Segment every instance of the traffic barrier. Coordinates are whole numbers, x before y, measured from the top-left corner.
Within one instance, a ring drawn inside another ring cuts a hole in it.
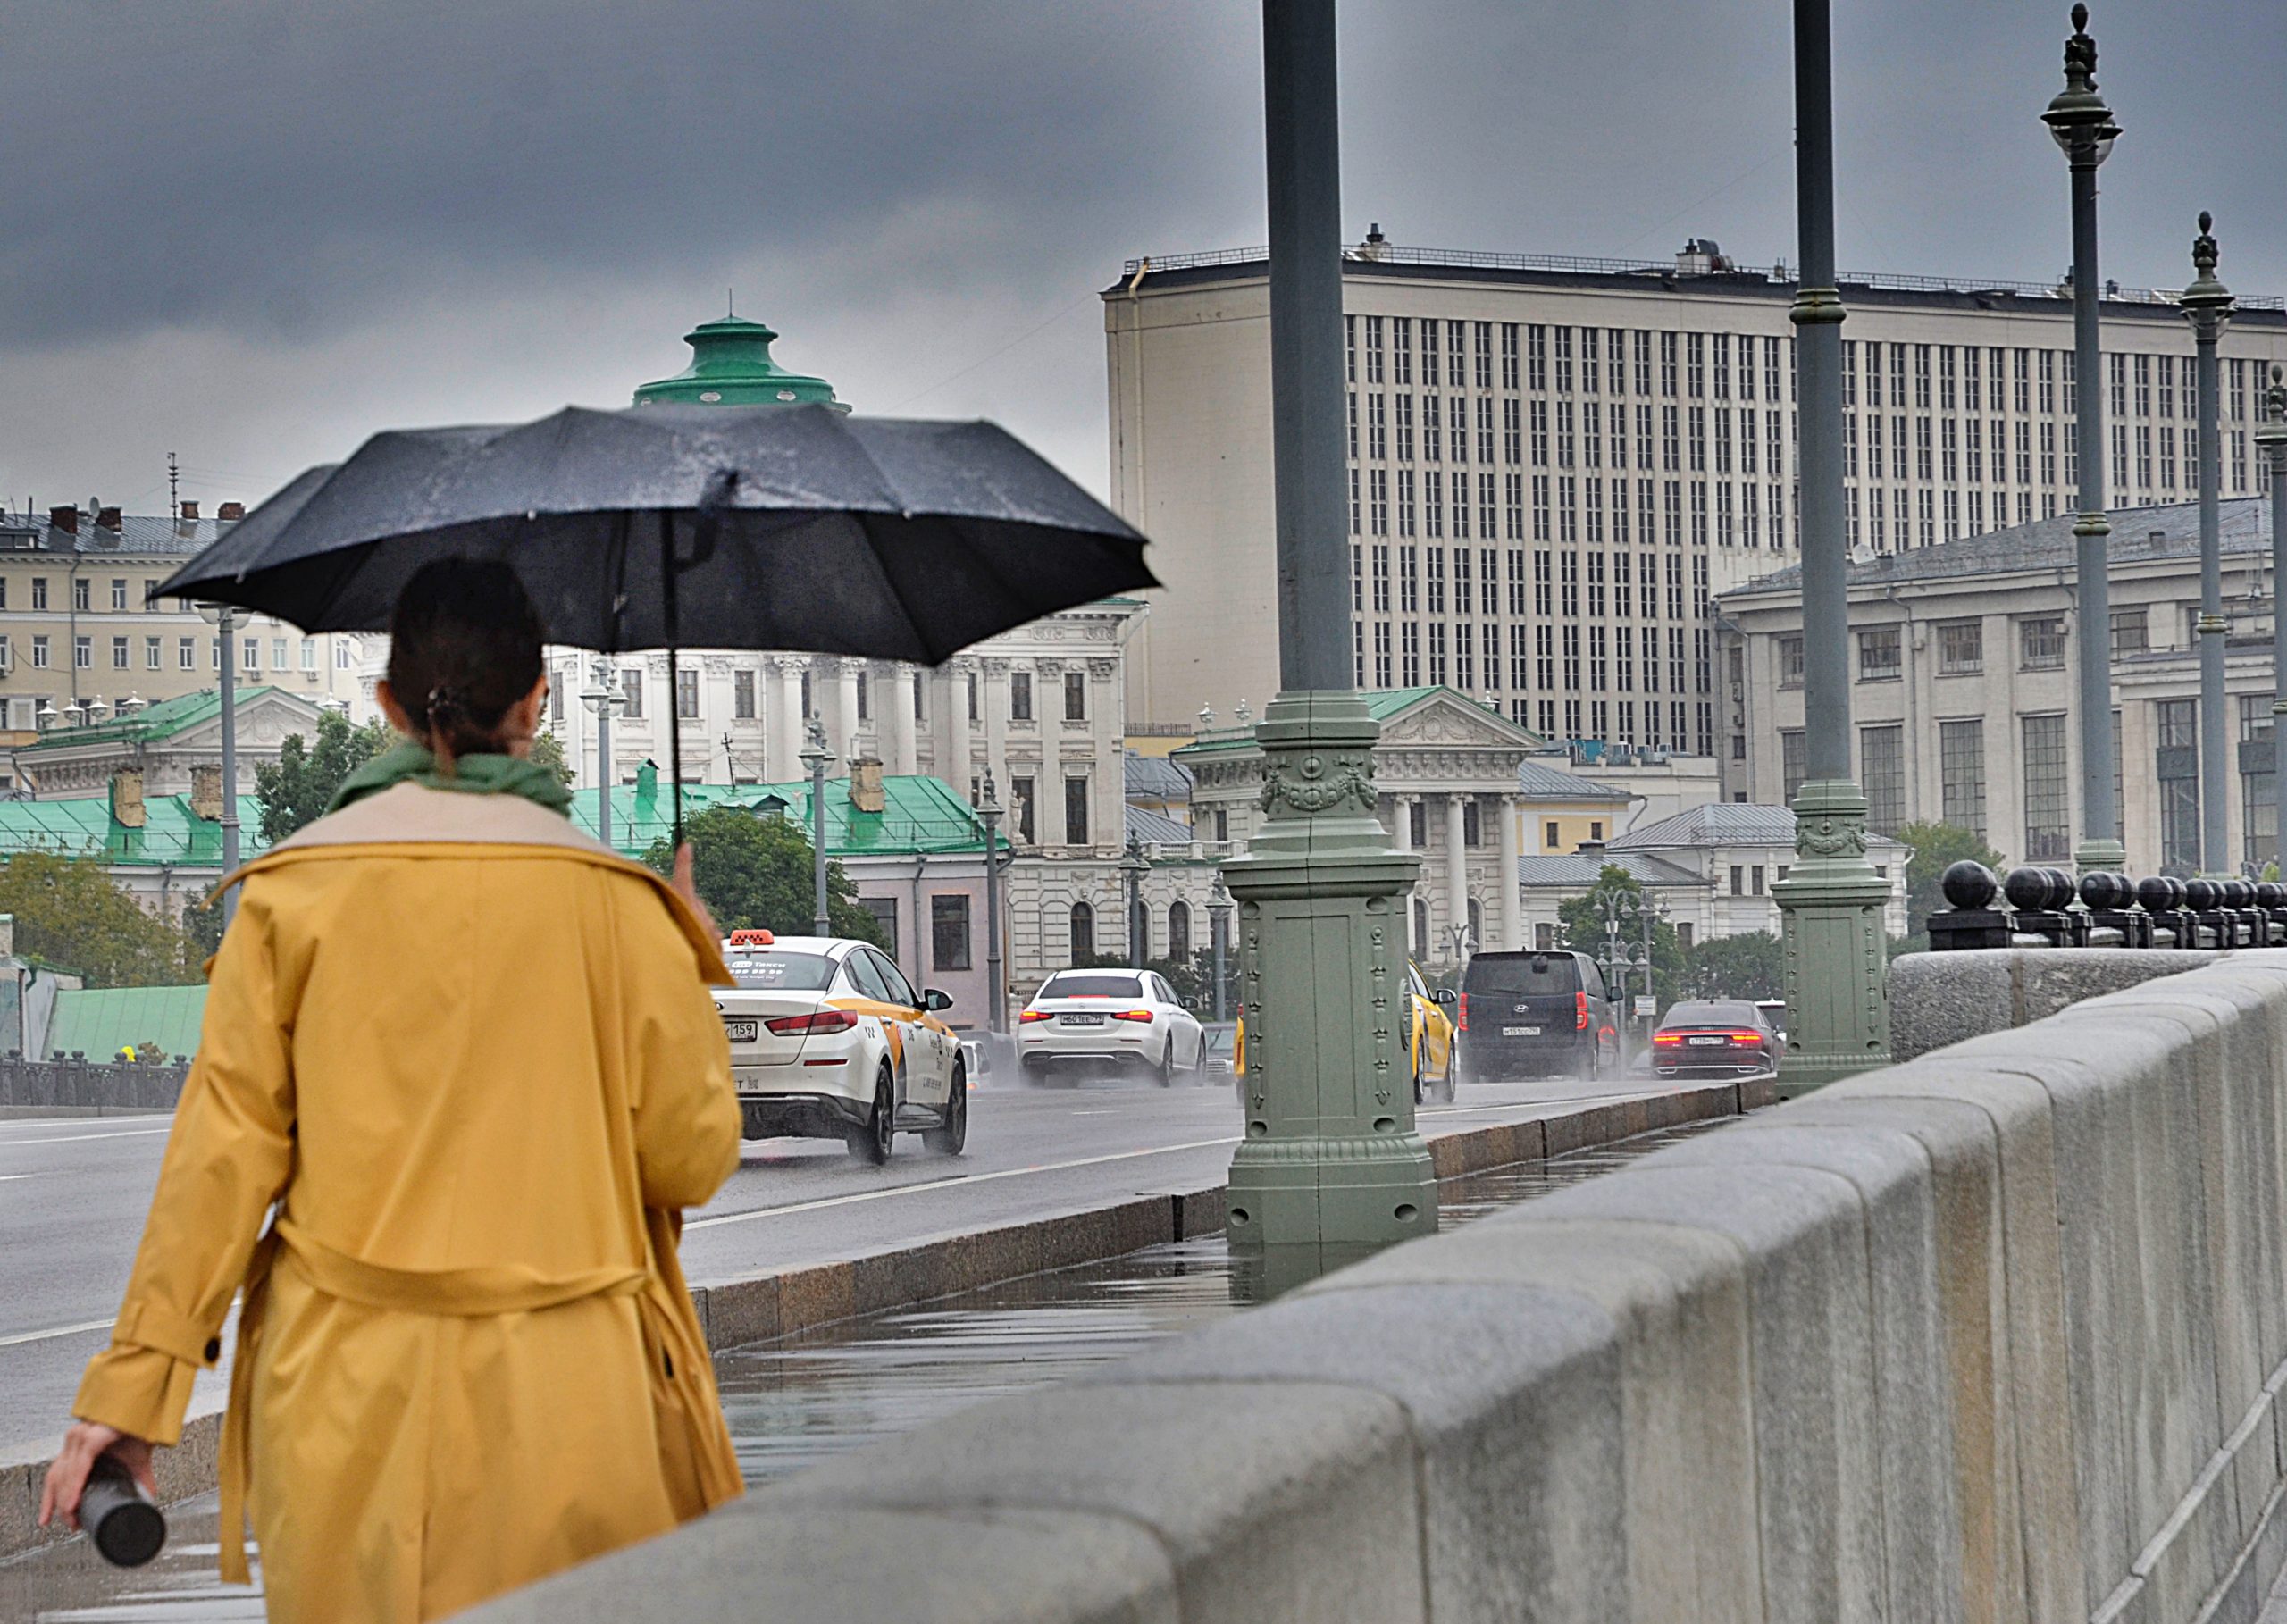
[[[467,1615],[478,1622],[617,1620],[670,1604],[683,1624],[898,1617],[918,1624],[1181,1619],[1188,1624],[1653,1621],[1904,1620],[2179,1624],[2253,1620],[2287,1553],[2279,1394],[2287,1384],[2287,953],[2246,952],[1846,1082],[1453,1233],[1399,1246],[1262,1307],[1063,1386],[975,1409],[751,1494],[685,1530],[587,1565]]]
[[[0,1109],[20,1111],[44,1109],[74,1111],[100,1109],[169,1111],[174,1108],[189,1067],[180,1056],[172,1064],[102,1062],[76,1056],[44,1061],[29,1061],[13,1054],[0,1059]]]

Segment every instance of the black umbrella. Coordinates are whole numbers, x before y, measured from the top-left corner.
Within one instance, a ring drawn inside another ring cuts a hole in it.
[[[968,645],[1067,607],[1157,582],[1142,563],[1143,537],[996,425],[852,417],[825,406],[652,406],[615,412],[570,408],[528,424],[382,432],[343,463],[306,471],[155,590],[156,595],[222,602],[277,616],[309,631],[383,631],[402,585],[423,564],[447,556],[502,559],[515,570],[553,640],[611,652],[650,648],[686,646],[808,650],[934,665]],[[680,726],[670,704],[671,732],[680,836]]]

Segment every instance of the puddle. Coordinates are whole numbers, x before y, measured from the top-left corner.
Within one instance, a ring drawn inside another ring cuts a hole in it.
[[[993,1285],[915,1308],[864,1316],[775,1342],[725,1351],[716,1357],[725,1408],[746,1478],[756,1485],[992,1399],[1038,1388],[1241,1310],[1266,1293],[1258,1272],[1235,1263],[1220,1234]],[[202,1624],[264,1619],[258,1591],[222,1585],[215,1576],[216,1502],[211,1494],[169,1509],[171,1542],[153,1564],[128,1573],[105,1566],[83,1540],[0,1563],[0,1619],[54,1624]],[[1441,1184],[1441,1226],[1448,1229],[1627,1164],[1671,1142],[1725,1125],[1723,1118]]]

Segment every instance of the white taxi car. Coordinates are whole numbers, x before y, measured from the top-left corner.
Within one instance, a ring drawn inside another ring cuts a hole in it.
[[[960,1043],[937,1015],[951,1004],[949,995],[933,989],[917,992],[890,958],[868,943],[842,939],[780,936],[761,930],[736,930],[723,946],[736,986],[712,990],[725,1025],[747,1139],[792,1135],[843,1140],[852,1155],[879,1166],[890,1158],[895,1133],[919,1131],[930,1150],[957,1155],[964,1148],[967,1122],[967,1077]]]
[[[1039,1080],[1052,1073],[1112,1065],[1141,1068],[1169,1087],[1178,1072],[1195,1073],[1205,1065],[1205,1037],[1200,1023],[1177,1000],[1163,978],[1149,970],[1077,969],[1055,973],[1042,985],[1020,1017],[1018,1034],[1018,1060],[1027,1079]]]

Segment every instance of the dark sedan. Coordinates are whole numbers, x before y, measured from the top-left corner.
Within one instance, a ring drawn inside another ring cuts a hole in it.
[[[1756,1004],[1742,1000],[1681,1001],[1671,1007],[1652,1038],[1653,1069],[1661,1076],[1696,1075],[1746,1076],[1775,1070],[1781,1052],[1781,1041]]]

